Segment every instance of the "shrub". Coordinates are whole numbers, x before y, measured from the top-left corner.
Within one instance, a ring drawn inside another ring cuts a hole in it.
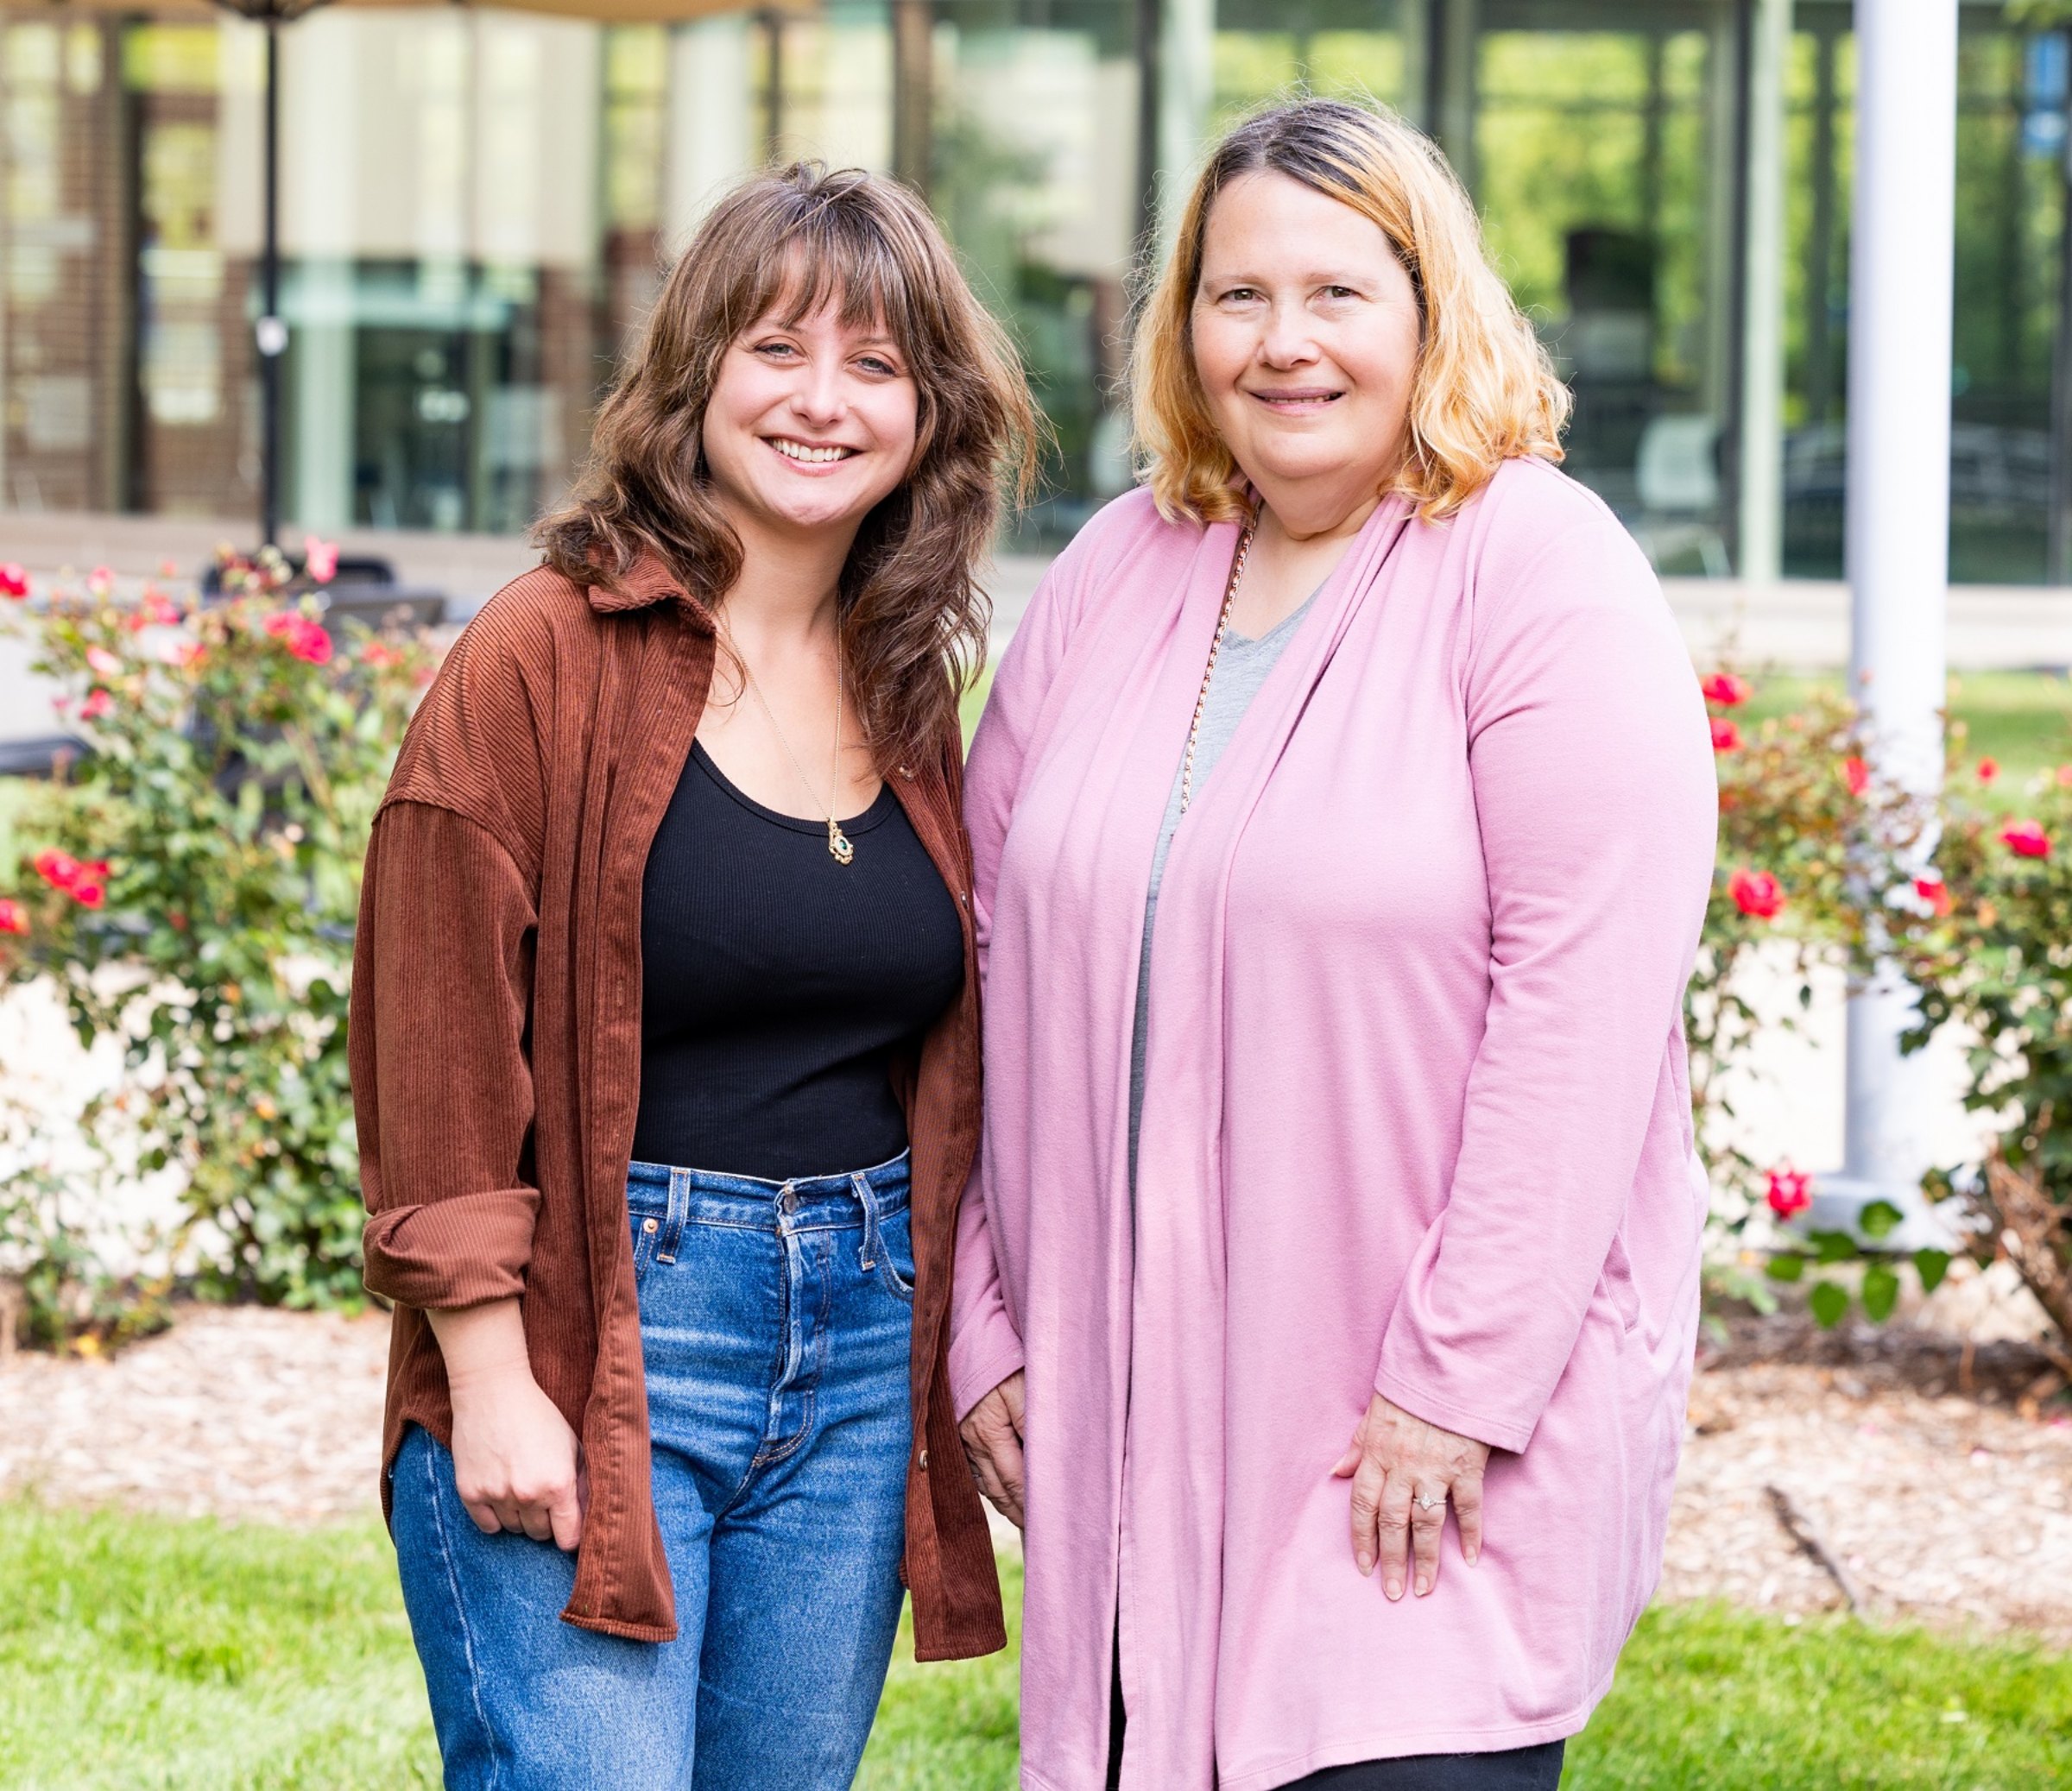
[[[1900,962],[1919,993],[1922,1021],[1906,1043],[1916,1049],[1946,1024],[1959,1023],[1969,1034],[1968,1107],[1997,1116],[1999,1142],[1982,1177],[1967,1182],[1967,1198],[1978,1223],[1974,1243],[1982,1258],[2004,1250],[2061,1329],[2072,1336],[2072,763],[2038,776],[2013,815],[1980,799],[1989,780],[1953,765],[1933,876],[1918,882],[1899,941]],[[1948,1170],[1930,1178],[1932,1191],[1949,1193],[1956,1177]]]
[[[1819,691],[1804,709],[1755,723],[1743,719],[1754,686],[1729,670],[1719,670],[1703,680],[1720,784],[1719,842],[1715,875],[1685,1012],[1694,1122],[1715,1189],[1708,1275],[1715,1290],[1772,1305],[1758,1265],[1770,1227],[1793,1215],[1808,1201],[1807,1179],[1789,1167],[1757,1162],[1733,1138],[1728,1071],[1747,1072],[1748,1055],[1764,1025],[1793,1028],[1812,1000],[1815,972],[1827,966],[1858,971],[1868,962],[1872,942],[1862,890],[1878,881],[1879,865],[1917,826],[1906,800],[1871,776],[1862,728],[1854,706],[1837,694]],[[1750,973],[1759,955],[1766,971],[1782,979],[1791,997],[1782,1012],[1759,1013],[1748,1000]]]
[[[0,911],[0,972],[55,982],[81,1041],[120,1038],[128,1074],[122,1088],[80,1116],[90,1135],[133,1148],[139,1170],[174,1167],[186,1188],[174,1258],[192,1264],[200,1291],[300,1305],[358,1300],[361,1216],[344,1037],[351,942],[365,840],[412,703],[433,662],[423,640],[391,632],[333,642],[304,583],[271,551],[256,562],[224,557],[223,602],[206,605],[153,584],[133,609],[115,604],[105,576],[60,592],[19,622],[36,636],[38,669],[64,680],[92,749],[32,800],[16,829],[26,848]]]

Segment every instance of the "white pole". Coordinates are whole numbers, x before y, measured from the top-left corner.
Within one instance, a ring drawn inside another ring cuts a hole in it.
[[[664,233],[666,254],[673,257],[679,253],[727,184],[755,166],[761,155],[754,136],[749,22],[745,16],[723,16],[677,25],[671,31],[664,192]]]
[[[1159,44],[1156,196],[1159,255],[1161,262],[1171,249],[1185,198],[1205,147],[1214,103],[1215,0],[1162,0]]]
[[[1855,15],[1858,75],[1848,367],[1848,466],[1846,552],[1852,596],[1852,668],[1879,773],[1922,796],[1939,791],[1943,764],[1940,711],[1945,701],[1958,0],[1858,0]],[[1852,999],[1848,1012],[1845,1175],[1824,1191],[1836,1207],[1883,1197],[1909,1214],[1908,1242],[1927,1239],[1919,1177],[1930,1165],[1927,1126],[1947,1100],[1923,1056],[1902,1057],[1898,1037],[1915,1012],[1905,986],[1886,978]],[[1816,1211],[1816,1222],[1841,1220],[1843,1211]]]
[[[1781,575],[1783,482],[1785,176],[1785,73],[1792,27],[1793,0],[1757,0],[1753,22],[1747,174],[1747,186],[1740,476],[1740,514],[1739,574],[1751,586],[1772,585]]]

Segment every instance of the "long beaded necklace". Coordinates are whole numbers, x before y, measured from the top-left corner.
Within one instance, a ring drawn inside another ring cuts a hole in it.
[[[1184,815],[1191,801],[1193,771],[1199,735],[1218,658],[1229,631],[1231,615],[1257,524],[1247,522],[1238,539],[1216,634],[1210,648],[1194,709],[1182,770],[1179,812]]]

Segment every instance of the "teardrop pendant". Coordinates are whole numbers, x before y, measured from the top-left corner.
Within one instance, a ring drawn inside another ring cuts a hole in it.
[[[831,817],[828,823],[828,850],[837,863],[846,866],[852,862],[855,854],[854,847]]]

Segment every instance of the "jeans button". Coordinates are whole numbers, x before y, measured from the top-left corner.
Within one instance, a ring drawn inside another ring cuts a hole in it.
[[[654,1217],[648,1217],[643,1220],[642,1228],[643,1232],[649,1234],[654,1233],[659,1228],[659,1222]]]

